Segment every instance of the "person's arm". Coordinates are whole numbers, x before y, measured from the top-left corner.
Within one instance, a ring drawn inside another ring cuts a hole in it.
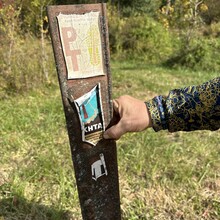
[[[198,86],[191,86],[184,88],[171,90],[168,97],[158,96],[151,100],[146,103],[151,115],[154,130],[156,131],[168,129],[170,132],[181,131],[206,130],[216,130],[220,128],[220,77],[219,77]]]
[[[115,113],[118,118],[118,123],[117,123],[105,131],[103,138],[118,139],[127,132],[132,132],[141,131],[152,126],[156,132],[163,129],[167,129],[171,132],[180,131],[187,131],[207,129],[208,130],[216,130],[220,128],[220,77],[217,78],[198,86],[192,86],[180,89],[171,90],[167,97],[161,96],[157,96],[151,100],[145,103],[129,96],[123,96],[118,99],[114,100],[113,104]]]

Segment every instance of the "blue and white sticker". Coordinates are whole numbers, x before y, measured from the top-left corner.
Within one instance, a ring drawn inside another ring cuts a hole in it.
[[[74,101],[77,108],[79,117],[80,119],[82,134],[82,138],[84,142],[88,142],[94,146],[102,139],[104,128],[104,120],[102,107],[101,98],[100,88],[100,84],[98,84],[90,91]]]

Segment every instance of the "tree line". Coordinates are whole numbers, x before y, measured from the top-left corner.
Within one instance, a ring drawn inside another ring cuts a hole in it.
[[[51,46],[48,28],[48,21],[46,11],[46,6],[51,5],[82,4],[97,3],[103,2],[107,3],[109,34],[111,57],[114,59],[140,59],[150,63],[155,63],[172,67],[180,67],[214,71],[220,71],[220,42],[219,38],[220,34],[220,0],[113,0],[17,0],[0,0],[0,91],[19,91],[31,89],[35,81],[39,84],[50,81],[51,64],[53,59],[50,50]]]
[[[209,25],[214,22],[219,22],[220,18],[220,0],[135,0],[137,1],[129,0],[74,0],[76,1],[68,0],[4,0],[0,0],[0,7],[9,7],[10,4],[14,9],[14,10],[19,11],[19,17],[21,24],[22,28],[26,31],[31,31],[36,34],[41,30],[40,26],[45,23],[44,19],[46,15],[46,5],[79,4],[84,4],[104,2],[114,7],[117,12],[117,16],[123,17],[127,17],[146,14],[155,19],[158,19],[158,13],[163,13],[166,18],[171,26],[177,26],[182,27],[182,23],[183,17],[189,15],[189,13],[193,14],[194,18],[195,20],[197,16]],[[0,19],[7,19],[7,17],[5,18],[0,12]]]

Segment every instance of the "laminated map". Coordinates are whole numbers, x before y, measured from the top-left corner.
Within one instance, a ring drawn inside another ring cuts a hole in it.
[[[62,48],[65,62],[66,62],[67,72],[67,79],[75,79],[92,77],[102,75],[104,75],[104,70],[102,50],[102,46],[100,30],[99,19],[99,12],[95,12],[91,11],[91,12],[83,14],[70,14],[66,15],[60,13],[57,17],[58,22],[61,41]]]

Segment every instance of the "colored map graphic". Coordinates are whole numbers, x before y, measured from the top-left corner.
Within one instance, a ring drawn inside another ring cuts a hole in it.
[[[100,57],[101,57],[100,54],[101,51],[99,51],[99,45],[97,45],[97,43],[99,39],[99,35],[100,35],[96,27],[97,26],[91,26],[88,32],[88,35],[87,42],[90,58],[91,65],[98,66],[100,63],[101,62]]]
[[[80,103],[79,107],[80,111],[80,115],[83,123],[86,124],[88,124],[95,120],[95,119],[101,111],[99,107],[98,109],[97,91],[98,90],[92,90],[88,97],[83,97],[85,98],[82,103]]]
[[[65,61],[67,67],[68,79],[84,78],[97,76],[100,75],[104,75],[103,61],[102,48],[101,35],[100,31],[99,12],[90,12],[83,14],[74,14],[68,15],[60,14],[57,16],[59,27],[62,47]]]

